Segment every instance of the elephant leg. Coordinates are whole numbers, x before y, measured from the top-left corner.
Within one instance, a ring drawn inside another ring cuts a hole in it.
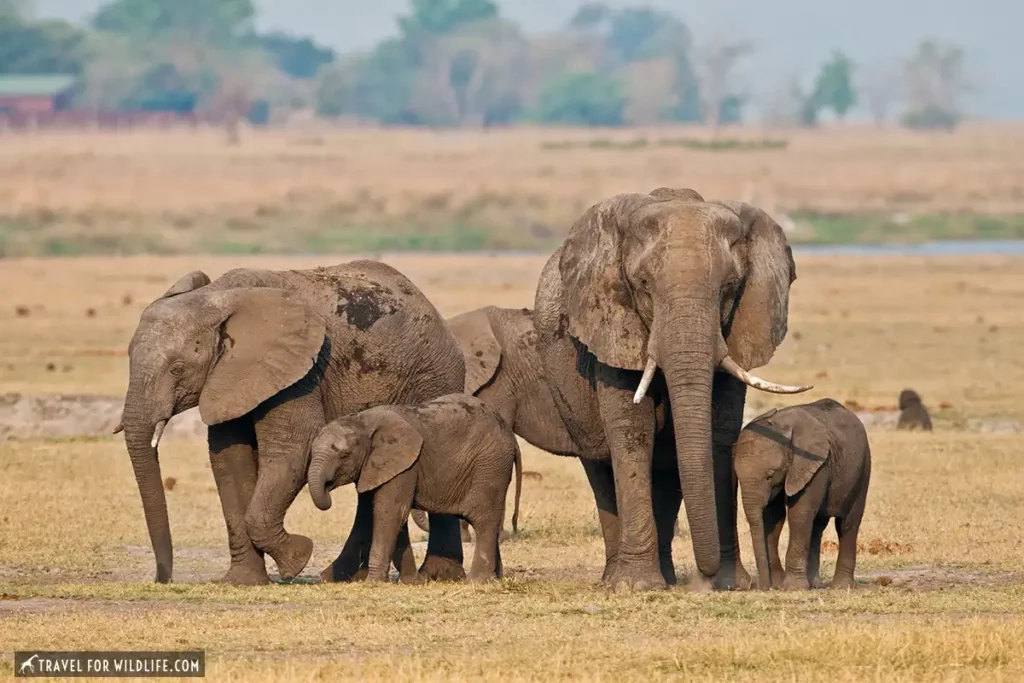
[[[475,537],[474,554],[470,572],[468,577],[471,582],[478,583],[489,581],[495,578],[500,578],[497,554],[502,518],[501,514],[495,515],[478,516],[472,522]]]
[[[246,531],[245,513],[255,488],[257,479],[257,463],[256,438],[251,419],[247,416],[232,421],[208,427],[208,438],[210,462],[221,503],[227,529],[231,561],[230,566],[222,582],[240,585],[255,585],[269,583],[263,552],[252,544]]]
[[[715,372],[713,381],[712,422],[713,465],[716,509],[720,548],[720,568],[713,582],[715,589],[731,590],[752,585],[752,579],[741,563],[737,529],[737,484],[733,464],[733,448],[742,428],[746,385],[733,377],[722,372]]]
[[[665,589],[667,585],[660,569],[658,558],[658,541],[652,499],[652,466],[655,417],[653,401],[647,400],[638,405],[633,404],[632,390],[617,386],[616,378],[599,377],[597,387],[599,408],[611,456],[615,485],[615,496],[619,512],[620,536],[617,561],[606,584],[614,590],[638,590]]]
[[[813,523],[808,555],[807,576],[809,586],[813,588],[822,588],[822,583],[820,577],[820,555],[822,534],[828,522],[828,517],[820,516],[815,518]]]
[[[601,581],[607,581],[613,572],[617,561],[620,529],[615,494],[615,483],[611,464],[607,462],[585,459],[580,459],[595,497],[606,553],[606,562]]]
[[[429,518],[430,529],[426,556],[419,570],[420,578],[431,581],[460,581],[465,579],[464,560],[461,538],[460,518],[454,516],[430,513]]]
[[[672,544],[682,500],[682,494],[679,476],[675,470],[669,471],[655,471],[652,494],[655,521],[657,528],[659,565],[663,576],[668,585],[675,585],[677,581],[672,555]]]
[[[867,489],[865,485],[849,513],[835,519],[835,526],[839,540],[839,553],[831,588],[856,588],[856,583],[854,577],[859,529],[863,516],[865,506]]]
[[[773,588],[782,588],[784,577],[784,572],[779,550],[780,537],[786,518],[785,495],[778,495],[768,503],[764,511],[765,529],[767,536],[768,552],[771,586]]]
[[[807,498],[811,492],[805,489],[800,500],[789,511],[789,545],[786,556],[785,577],[782,587],[787,590],[805,590],[809,588],[808,578],[808,567],[810,543],[813,532],[813,526],[820,506],[812,504]]]
[[[416,475],[415,470],[409,469],[379,487],[373,494],[373,527],[368,570],[366,580],[370,582],[387,582],[389,578],[389,569],[393,558],[397,551],[397,544],[400,533],[403,529],[407,530],[407,521],[414,494]]]
[[[407,520],[402,526],[397,539],[395,551],[392,558],[392,562],[399,573],[399,579],[401,583],[414,583],[418,580],[415,560],[415,556],[411,545]]]
[[[339,555],[332,563],[320,573],[320,580],[326,582],[345,582],[361,580],[365,575],[369,560],[369,553],[373,524],[373,493],[358,494],[356,513],[351,530]]]
[[[305,484],[311,443],[324,423],[322,401],[316,391],[278,401],[273,401],[255,421],[255,428],[260,449],[259,474],[255,489],[245,516],[247,532],[254,545],[275,559],[282,579],[290,579],[299,575],[305,567],[312,553],[314,543],[308,537],[285,532],[284,519],[287,510]]]

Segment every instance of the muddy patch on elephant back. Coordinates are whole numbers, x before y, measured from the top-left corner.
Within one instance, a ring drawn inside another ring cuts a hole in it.
[[[874,588],[892,588],[913,591],[936,591],[960,587],[1015,585],[1024,583],[1024,575],[1016,572],[1004,571],[986,571],[978,568],[964,567],[945,567],[933,565],[917,565],[903,568],[859,573],[858,582]]]

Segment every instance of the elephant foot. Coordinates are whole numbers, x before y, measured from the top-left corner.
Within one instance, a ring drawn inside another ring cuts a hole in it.
[[[258,566],[253,562],[232,564],[227,572],[218,582],[233,585],[262,585],[269,584],[270,580],[263,561],[260,557]]]
[[[810,585],[805,574],[796,572],[787,572],[787,575],[782,584],[782,590],[792,591],[808,590]]]
[[[305,536],[293,534],[289,536],[283,547],[267,553],[276,561],[281,579],[292,579],[299,575],[307,564],[312,554],[313,548],[313,541]]]
[[[834,578],[830,587],[834,589],[857,589],[857,584],[852,576],[839,576]]]
[[[752,577],[745,569],[740,562],[722,560],[719,571],[716,575],[713,581],[713,585],[714,589],[720,591],[743,590],[748,590],[752,588],[754,584]]]
[[[708,593],[714,591],[714,577],[704,575],[698,570],[691,574],[689,579],[688,588],[691,592],[698,593]]]
[[[463,581],[466,577],[465,570],[461,564],[450,558],[428,555],[425,559],[419,571],[419,577],[425,581]]]
[[[821,589],[826,587],[824,583],[819,576],[815,576],[809,580],[809,584],[810,588],[815,589]]]
[[[359,582],[365,579],[368,571],[365,566],[354,571],[347,571],[343,564],[335,562],[330,565],[320,572],[318,576],[318,582],[325,583]]]
[[[638,592],[667,589],[668,585],[659,568],[654,566],[634,565],[619,561],[604,582],[607,587],[616,592]]]

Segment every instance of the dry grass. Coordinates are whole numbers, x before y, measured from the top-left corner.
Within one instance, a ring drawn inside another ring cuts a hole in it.
[[[1024,591],[1019,574],[1020,534],[1016,521],[1024,511],[1024,480],[1012,473],[1024,436],[873,434],[875,472],[862,536],[869,547],[859,558],[860,591],[838,593],[694,595],[681,588],[658,595],[610,595],[597,586],[603,552],[589,491],[578,463],[526,449],[525,464],[545,477],[525,488],[522,536],[503,545],[507,577],[493,586],[272,586],[248,590],[207,584],[226,568],[225,535],[202,443],[168,443],[161,461],[178,483],[168,495],[177,554],[175,586],[151,585],[152,559],[127,457],[118,441],[0,444],[0,538],[0,640],[6,649],[206,649],[212,678],[227,680],[540,679],[638,680],[664,676],[703,680],[899,680],[1014,679],[1024,674]],[[322,567],[335,554],[351,521],[355,495],[346,490],[329,513],[317,512],[304,492],[288,514],[287,527],[313,536],[317,549],[307,575]],[[685,524],[675,546],[677,566],[684,581],[693,566]],[[876,548],[899,545],[899,554],[871,554],[872,539]],[[751,566],[749,539],[741,523],[743,556]],[[836,554],[824,552],[824,575],[831,574]]]
[[[1019,463],[1024,437],[960,431],[963,417],[1022,418],[1024,260],[1008,258],[797,257],[799,276],[792,293],[790,336],[764,374],[783,381],[813,381],[816,395],[855,400],[868,407],[890,407],[905,384],[917,388],[940,417],[931,435],[872,431],[874,469],[858,567],[862,591],[694,595],[682,588],[655,595],[609,595],[597,585],[604,553],[590,492],[578,463],[525,448],[525,467],[543,476],[525,481],[521,536],[503,545],[507,578],[491,586],[277,585],[250,590],[210,584],[227,566],[226,535],[203,443],[169,440],[162,448],[163,474],[177,480],[168,498],[175,543],[177,585],[151,585],[153,562],[128,459],[116,438],[0,443],[0,649],[206,649],[211,679],[234,681],[312,680],[619,679],[888,681],[1017,680],[1024,677],[1024,577],[1019,575],[1024,486]],[[148,258],[9,261],[0,270],[0,290],[9,293],[0,315],[0,391],[119,393],[125,387],[125,348],[143,306],[183,273],[198,267],[214,276],[233,266],[306,267],[321,260],[286,258]],[[447,316],[482,305],[529,306],[543,257],[397,256],[386,259],[412,277]],[[288,514],[287,528],[313,536],[317,548],[306,575],[319,571],[338,551],[353,515],[354,492],[340,491],[330,512],[317,512],[304,491]],[[693,567],[685,519],[674,553],[683,582]],[[832,575],[835,532],[826,530],[823,575]],[[740,522],[742,549],[747,569],[754,569],[746,525]],[[12,671],[5,657],[0,676]]]
[[[830,257],[797,255],[798,278],[791,292],[790,334],[764,374],[779,381],[816,384],[809,398],[826,396],[857,402],[867,408],[895,408],[897,394],[907,385],[916,389],[935,413],[951,425],[964,418],[1002,417],[1024,419],[1019,387],[1024,385],[1024,259],[1007,257],[935,258],[891,257]],[[347,260],[341,256],[330,258],[225,258],[221,257],[36,260],[9,260],[0,271],[0,291],[9,292],[0,314],[0,392],[45,392],[121,394],[127,385],[126,347],[144,306],[184,273],[201,267],[213,278],[232,267],[298,268]],[[512,307],[532,305],[536,281],[545,256],[465,256],[395,255],[384,259],[410,276],[447,317],[487,304]],[[777,405],[785,400],[752,393],[751,400],[757,406]]]
[[[671,142],[703,135],[699,130],[676,129],[631,131],[517,130],[486,132],[375,131],[253,132],[242,147],[228,148],[215,132],[48,134],[6,137],[0,164],[0,245],[10,254],[102,252],[318,252],[356,248],[428,247],[443,249],[537,246],[563,233],[585,207],[611,194],[667,186],[696,187],[708,197],[755,198],[769,208],[826,212],[907,211],[927,213],[1024,214],[1024,127],[1008,124],[968,127],[952,135],[858,128],[827,132],[742,130],[729,134],[745,140],[766,136],[789,140],[785,149],[710,151],[679,147]],[[559,142],[626,142],[618,147],[557,148]],[[650,143],[639,148],[627,144],[638,138]]]

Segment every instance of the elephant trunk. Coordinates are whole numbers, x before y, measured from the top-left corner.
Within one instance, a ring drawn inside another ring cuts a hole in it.
[[[147,420],[141,407],[145,401],[138,391],[129,391],[124,414],[125,439],[143,506],[147,526],[157,565],[156,581],[162,583],[171,582],[173,565],[173,549],[169,525],[167,508],[157,449],[152,444],[156,427]]]
[[[759,587],[763,590],[769,590],[772,586],[771,569],[768,546],[768,540],[764,523],[764,503],[760,494],[753,489],[757,487],[742,487],[742,503],[745,515],[748,521],[757,566]]]
[[[308,472],[308,488],[312,499],[317,508],[325,511],[330,509],[332,505],[332,499],[326,485],[328,475],[325,470],[327,469],[327,461],[332,455],[324,451],[314,450]]]
[[[710,296],[706,302],[689,298],[670,303],[655,328],[660,331],[652,341],[665,376],[671,403],[680,480],[696,563],[701,574],[709,578],[717,574],[721,562],[712,452],[712,385],[716,362],[716,345],[722,337]]]

